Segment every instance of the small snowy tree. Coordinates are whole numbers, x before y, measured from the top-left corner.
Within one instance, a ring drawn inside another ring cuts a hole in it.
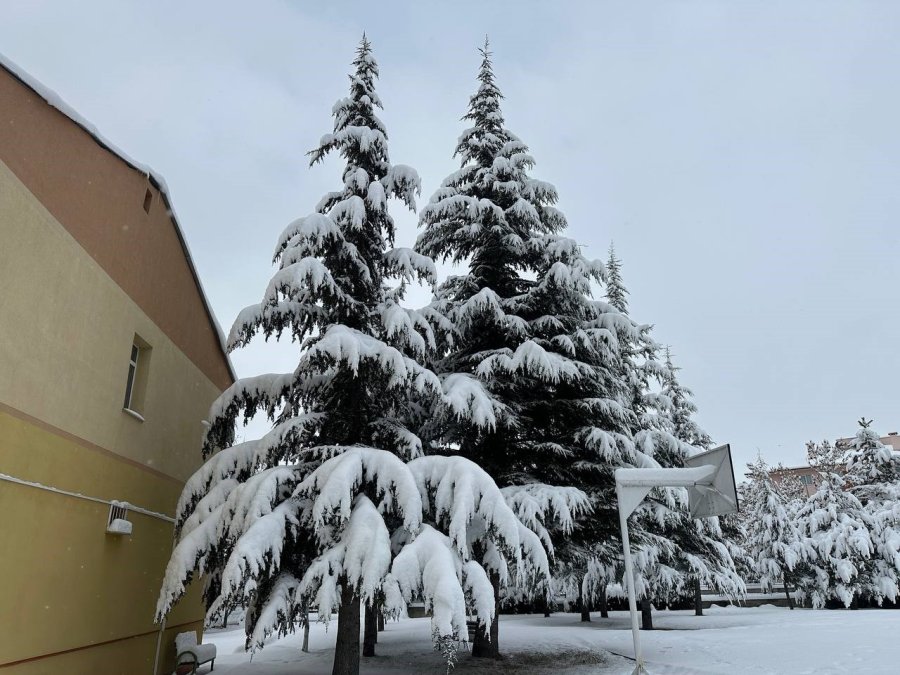
[[[830,599],[837,599],[848,607],[860,596],[866,595],[871,589],[870,569],[874,548],[870,533],[869,519],[858,499],[843,489],[843,479],[836,473],[824,472],[817,492],[808,499],[797,514],[797,523],[809,552],[798,581],[799,590],[816,608],[823,607]]]
[[[833,443],[826,439],[820,443],[816,443],[812,441],[808,441],[806,445],[808,462],[810,466],[814,467],[820,474],[832,473],[837,474],[843,472],[847,454],[846,449],[841,443]]]
[[[870,521],[870,531],[876,554],[872,562],[870,595],[878,602],[884,597],[895,600],[900,574],[900,461],[891,448],[881,443],[880,437],[870,426],[872,421],[862,418],[859,423],[860,428],[855,437],[847,446],[846,480],[848,488],[863,504]]]
[[[853,440],[845,446],[847,450],[846,477],[848,489],[864,503],[894,501],[900,500],[900,460],[890,447],[881,443],[880,436],[870,428],[871,421],[863,418],[859,421],[860,428]]]
[[[780,463],[772,470],[770,470],[770,476],[777,476],[777,482],[773,479],[776,484],[776,488],[785,501],[789,514],[796,512],[809,495],[805,485],[796,474],[781,463]]]
[[[764,591],[770,591],[777,581],[782,580],[790,609],[795,608],[790,593],[790,586],[796,583],[795,571],[805,556],[804,542],[797,527],[788,510],[786,500],[776,488],[770,476],[768,467],[760,456],[755,463],[748,465],[748,474],[751,482],[745,496],[746,530],[746,544],[750,558],[754,561],[754,570]]]

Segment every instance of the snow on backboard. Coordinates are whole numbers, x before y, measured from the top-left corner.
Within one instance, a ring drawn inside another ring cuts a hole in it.
[[[725,515],[737,512],[738,508],[738,500],[729,443],[705,452],[690,457],[685,459],[685,467],[716,466],[716,472],[711,485],[698,485],[688,488],[690,511],[691,515],[696,518],[704,518]]]

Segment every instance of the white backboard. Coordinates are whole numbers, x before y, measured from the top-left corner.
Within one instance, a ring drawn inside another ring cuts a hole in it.
[[[729,444],[689,457],[685,461],[685,467],[694,468],[704,466],[713,466],[717,469],[711,485],[698,485],[688,488],[690,513],[694,518],[702,518],[724,515],[737,512],[738,508],[738,500]]]

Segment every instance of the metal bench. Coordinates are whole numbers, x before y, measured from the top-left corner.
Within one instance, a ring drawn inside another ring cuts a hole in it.
[[[214,670],[214,663],[216,656],[216,646],[210,643],[202,644],[198,644],[196,632],[191,631],[178,634],[175,640],[177,652],[176,663],[176,667],[187,665],[192,666],[191,673],[196,673],[198,668],[205,663],[211,663],[211,671]]]

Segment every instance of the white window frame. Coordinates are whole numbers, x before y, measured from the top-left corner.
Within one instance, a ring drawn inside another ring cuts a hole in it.
[[[125,400],[123,408],[128,411],[132,411],[131,405],[134,393],[134,387],[137,376],[138,361],[139,361],[141,349],[136,343],[133,343],[130,357],[126,387]]]

